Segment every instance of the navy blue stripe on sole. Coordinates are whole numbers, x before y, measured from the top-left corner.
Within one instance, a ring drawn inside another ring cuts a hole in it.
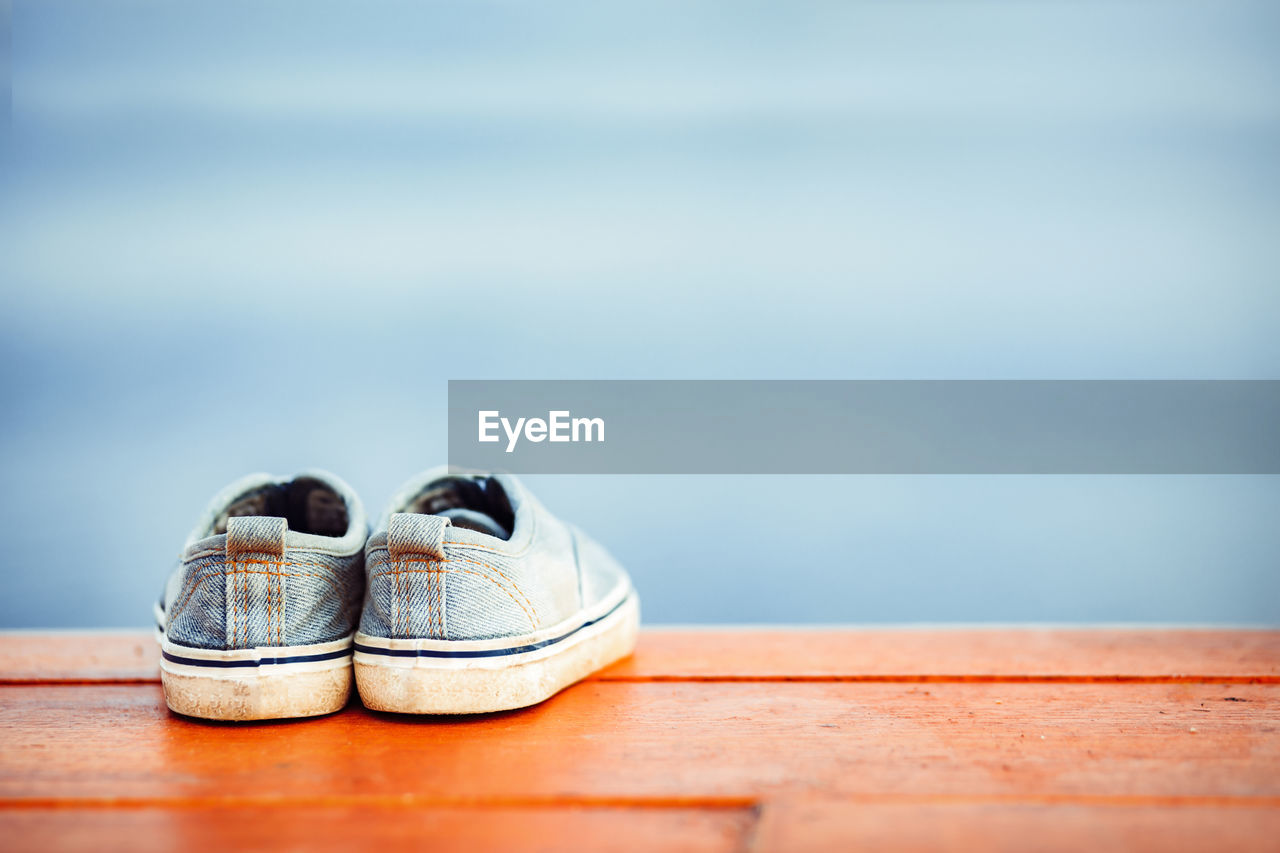
[[[628,594],[604,615],[583,624],[558,637],[535,643],[516,647],[482,650],[397,649],[391,649],[367,646],[356,642],[354,647],[357,652],[391,657],[460,658],[480,658],[509,656],[539,650],[563,641],[583,630],[610,617],[632,599],[633,594]]]
[[[279,657],[268,657],[252,660],[215,660],[184,657],[162,650],[162,657],[169,662],[185,665],[216,668],[238,668],[295,663],[324,661],[351,655],[352,649],[343,649],[329,652]]]

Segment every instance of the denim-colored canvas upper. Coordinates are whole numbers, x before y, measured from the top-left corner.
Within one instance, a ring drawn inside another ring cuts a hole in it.
[[[559,624],[631,586],[626,573],[605,550],[575,528],[555,518],[512,476],[453,473],[437,468],[412,479],[393,499],[366,545],[367,596],[360,627],[361,633],[382,638],[423,638],[447,640],[481,640],[524,635]],[[453,524],[448,517],[411,511],[416,499],[433,485],[454,478],[485,484],[510,504],[511,525],[508,539]]]
[[[345,637],[354,632],[364,592],[363,562],[368,523],[362,504],[348,485],[332,474],[314,470],[290,479],[255,473],[230,485],[211,501],[202,519],[189,536],[162,599],[166,638],[174,644],[205,649],[235,649],[300,645],[327,642]],[[330,517],[345,520],[345,528],[332,535],[290,529],[288,517],[240,514],[252,509],[255,496],[305,481],[322,489],[324,498],[331,502]]]

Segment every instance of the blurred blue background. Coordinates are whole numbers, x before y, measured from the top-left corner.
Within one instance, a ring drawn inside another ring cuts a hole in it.
[[[7,112],[0,137],[0,198],[2,627],[141,626],[189,527],[212,492],[244,472],[323,466],[350,480],[375,512],[401,479],[444,458],[447,378],[1280,378],[1280,6],[1272,2],[618,2],[219,3],[19,0],[5,11]],[[1280,484],[1275,477],[538,477],[530,483],[548,506],[603,540],[633,570],[650,622],[1037,621],[1280,622]]]

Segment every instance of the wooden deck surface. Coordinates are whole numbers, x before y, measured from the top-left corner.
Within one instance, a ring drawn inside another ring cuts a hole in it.
[[[644,631],[636,655],[533,709],[473,718],[408,718],[365,711],[356,701],[344,712],[323,719],[257,724],[213,724],[170,715],[159,690],[155,643],[145,634],[0,634],[0,849],[301,849],[822,851],[845,849],[1141,849],[1280,850],[1280,632],[1196,630],[855,630],[695,629]]]

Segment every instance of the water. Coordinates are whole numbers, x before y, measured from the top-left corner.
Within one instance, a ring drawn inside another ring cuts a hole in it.
[[[166,4],[19,2],[11,12],[10,109],[0,163],[2,569],[0,627],[141,626],[185,532],[212,491],[246,471],[329,467],[350,481],[375,510],[404,477],[444,459],[447,378],[1279,378],[1280,10],[1273,3],[638,4]],[[539,477],[530,483],[551,508],[597,535],[634,571],[649,622],[1024,621],[1280,622],[1280,485],[1274,477]]]

